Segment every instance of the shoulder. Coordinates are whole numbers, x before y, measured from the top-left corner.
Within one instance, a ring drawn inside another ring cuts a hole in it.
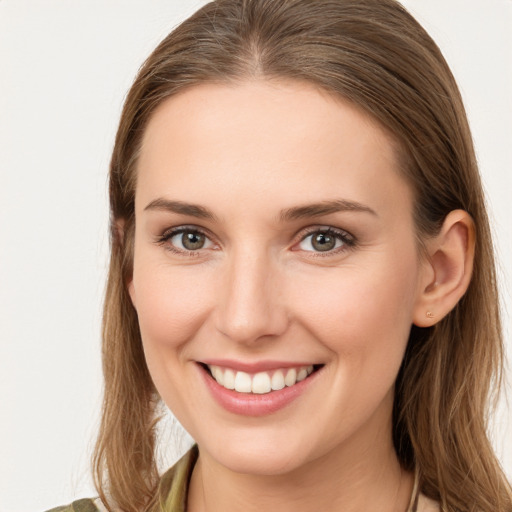
[[[176,512],[184,512],[187,508],[187,497],[191,474],[199,454],[197,445],[194,445],[172,468],[165,473],[161,479],[158,492],[159,498],[158,502],[163,505],[164,510]]]
[[[47,511],[48,512],[106,512],[105,508],[99,499],[80,499],[75,501],[68,505],[64,506],[57,507]]]
[[[159,499],[157,501],[155,510],[161,510],[161,504],[164,504],[164,509],[175,512],[184,512],[186,509],[186,501],[191,473],[198,457],[198,448],[195,444],[180,460],[163,475],[160,481],[158,492]],[[68,505],[57,507],[46,512],[108,512],[99,498],[95,499],[82,499],[75,501]]]
[[[417,512],[440,512],[440,507],[438,503],[428,498],[422,494],[419,495],[419,496],[417,508]]]

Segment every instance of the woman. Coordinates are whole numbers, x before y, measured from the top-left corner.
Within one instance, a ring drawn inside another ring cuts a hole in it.
[[[112,253],[104,317],[104,369],[106,384],[102,423],[95,456],[95,473],[101,502],[82,501],[74,509],[201,511],[267,509],[271,510],[512,511],[511,491],[485,433],[490,386],[499,381],[502,347],[491,238],[470,133],[457,86],[438,48],[412,17],[394,0],[219,0],[205,6],[166,38],[144,64],[126,100],[111,162]],[[198,444],[173,468],[160,478],[155,463],[155,429],[158,405],[163,399]]]

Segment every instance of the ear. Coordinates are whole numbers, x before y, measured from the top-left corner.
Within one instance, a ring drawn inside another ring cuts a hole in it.
[[[132,271],[132,275],[126,284],[126,287],[134,308],[137,310],[137,302],[135,299],[135,288],[133,285],[133,273]]]
[[[118,244],[122,247],[125,241],[125,228],[126,222],[124,218],[119,218],[114,221],[114,225],[113,227],[115,236]],[[135,296],[135,292],[133,282],[133,271],[130,279],[126,282],[126,286],[132,303],[136,310]]]
[[[475,229],[473,220],[467,212],[462,210],[454,210],[448,214],[438,235],[426,242],[427,256],[424,262],[424,267],[421,279],[419,294],[415,305],[413,323],[420,327],[430,327],[439,321],[451,311],[466,291],[470,283],[473,266],[475,246]]]
[[[134,305],[135,310],[137,310],[136,303],[136,296],[133,281],[133,274],[132,276],[127,283],[127,288],[133,307]]]

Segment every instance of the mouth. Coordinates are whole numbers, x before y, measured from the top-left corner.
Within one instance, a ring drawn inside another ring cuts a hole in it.
[[[258,395],[263,395],[282,390],[285,388],[290,388],[307,379],[324,365],[314,365],[313,364],[282,368],[277,368],[267,371],[260,371],[256,373],[251,373],[217,365],[200,363],[210,377],[220,386],[227,390],[231,390],[240,393]]]

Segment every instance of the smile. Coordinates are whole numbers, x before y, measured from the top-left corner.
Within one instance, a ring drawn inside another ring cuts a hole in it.
[[[304,380],[315,370],[313,365],[277,369],[270,371],[264,371],[252,374],[243,371],[239,371],[214,365],[207,365],[211,375],[219,385],[228,390],[234,390],[240,393],[265,394],[280,390],[286,387],[291,387]]]
[[[237,415],[257,417],[274,413],[290,405],[306,393],[320,377],[326,364],[282,363],[267,361],[261,361],[257,363],[244,363],[236,361],[216,360],[211,360],[197,363],[203,381],[215,402],[229,412]]]

